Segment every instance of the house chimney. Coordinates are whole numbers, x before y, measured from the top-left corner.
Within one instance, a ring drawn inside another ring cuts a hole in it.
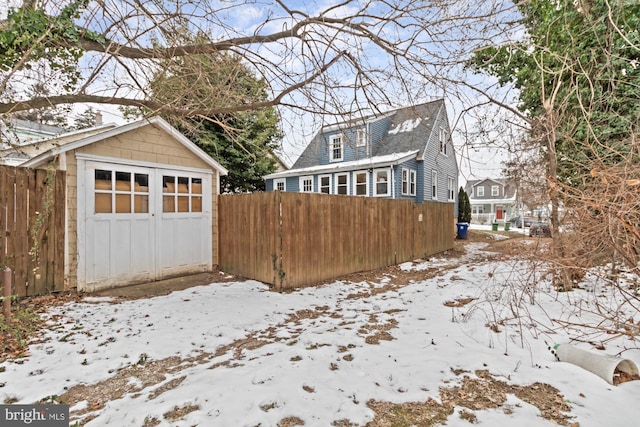
[[[103,123],[103,117],[101,112],[99,111],[98,110],[95,114],[95,125],[102,125]]]

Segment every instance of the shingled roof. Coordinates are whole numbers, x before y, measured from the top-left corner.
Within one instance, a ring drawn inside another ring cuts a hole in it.
[[[444,110],[444,99],[439,99],[432,102],[406,107],[378,115],[374,115],[355,120],[347,121],[324,127],[316,135],[292,167],[292,170],[317,166],[325,141],[323,134],[330,128],[347,128],[384,119],[388,119],[390,123],[380,142],[372,147],[371,157],[387,156],[396,153],[403,153],[418,150],[418,157],[422,156],[434,127],[435,121]]]

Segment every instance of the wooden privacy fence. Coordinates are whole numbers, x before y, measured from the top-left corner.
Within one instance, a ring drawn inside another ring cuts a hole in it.
[[[305,193],[275,192],[234,195],[220,195],[219,200],[219,264],[221,269],[229,273],[258,280],[270,284],[278,290],[289,289],[339,277],[346,274],[383,267],[435,254],[452,248],[455,236],[453,203],[426,202],[418,205],[411,201]]]
[[[0,166],[0,265],[2,269],[9,267],[13,272],[13,285],[12,294],[20,297],[27,296],[40,295],[64,289],[65,185],[66,177],[64,171],[46,170],[37,170],[4,166]]]

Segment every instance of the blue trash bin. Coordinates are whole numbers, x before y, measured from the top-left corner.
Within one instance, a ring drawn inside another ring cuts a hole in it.
[[[457,223],[457,235],[458,239],[467,239],[468,229],[469,224],[465,222],[461,222]]]

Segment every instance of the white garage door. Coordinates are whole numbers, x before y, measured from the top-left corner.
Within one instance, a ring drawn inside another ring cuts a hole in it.
[[[78,227],[79,251],[78,288],[87,291],[133,283],[156,280],[180,274],[210,270],[212,265],[211,174],[193,170],[175,170],[157,167],[141,167],[104,162],[86,161],[83,168],[85,175],[84,201],[79,196],[79,206],[84,205],[85,215],[80,217]]]

